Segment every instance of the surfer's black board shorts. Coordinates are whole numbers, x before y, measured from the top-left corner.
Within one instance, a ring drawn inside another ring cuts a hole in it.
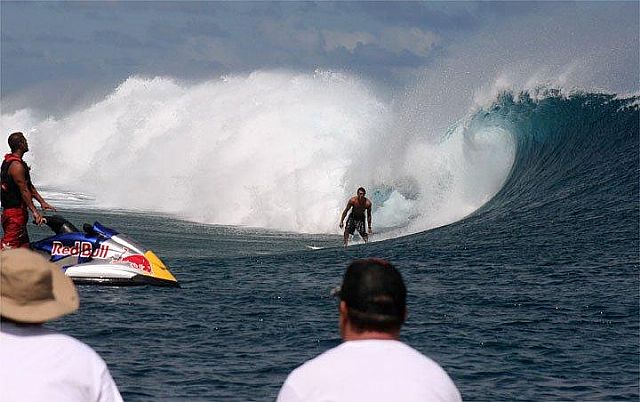
[[[362,219],[354,218],[351,214],[347,220],[346,227],[349,234],[353,235],[356,229],[360,235],[363,239],[368,237],[365,226],[365,221],[364,216]]]

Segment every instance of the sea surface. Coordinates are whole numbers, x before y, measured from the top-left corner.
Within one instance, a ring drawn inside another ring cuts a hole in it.
[[[80,286],[81,304],[80,312],[48,325],[90,344],[105,359],[126,401],[273,401],[288,373],[305,361],[339,344],[337,303],[330,295],[351,260],[371,256],[386,258],[398,266],[408,285],[409,318],[402,332],[402,340],[442,364],[467,401],[638,400],[640,368],[639,209],[639,98],[589,93],[562,94],[551,91],[541,96],[507,93],[471,116],[461,137],[463,143],[473,142],[474,127],[496,128],[482,132],[507,134],[514,152],[497,189],[481,206],[436,228],[412,225],[422,218],[408,214],[409,235],[397,230],[397,221],[373,237],[374,242],[342,248],[339,232],[316,234],[274,229],[268,225],[211,225],[177,218],[170,214],[63,205],[60,213],[78,226],[94,220],[125,233],[154,251],[178,278],[181,288]],[[397,189],[409,201],[419,199],[415,185],[373,188],[375,214]],[[33,240],[48,235],[43,228],[30,228]],[[460,153],[473,159],[476,141]],[[439,206],[449,204],[447,193],[442,193]]]

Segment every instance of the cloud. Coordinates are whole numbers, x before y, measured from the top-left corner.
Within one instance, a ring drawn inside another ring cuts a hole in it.
[[[188,18],[186,21],[181,21],[177,22],[172,19],[164,19],[158,20],[150,24],[146,33],[147,41],[161,46],[181,44],[187,43],[190,38],[197,37],[224,38],[229,38],[229,33],[221,28],[217,23],[209,20]]]
[[[206,20],[189,20],[182,24],[182,26],[180,29],[180,33],[187,35],[194,36],[207,36],[222,37],[226,38],[229,37],[228,32],[224,30],[216,23],[210,20]]]
[[[425,32],[418,28],[408,28],[392,27],[383,29],[380,38],[380,44],[383,48],[393,52],[402,52],[406,51],[422,57],[428,56],[431,50],[439,44],[440,38],[437,34],[430,32]]]
[[[74,45],[83,42],[79,39],[70,35],[64,35],[52,33],[39,33],[33,37],[34,42],[38,42],[48,44],[54,43],[70,45]]]
[[[373,4],[366,2],[359,2],[353,3],[353,8],[387,25],[393,25],[412,26],[438,30],[453,31],[467,31],[476,29],[483,24],[483,18],[479,13],[479,4],[472,2],[381,2]]]
[[[187,40],[187,44],[181,48],[180,57],[191,62],[205,63],[210,67],[215,66],[219,68],[228,65],[232,65],[240,63],[234,51],[228,47],[228,42],[218,38],[200,38],[192,37]]]
[[[11,46],[4,45],[2,50],[2,54],[3,58],[10,59],[27,59],[44,61],[45,56],[43,52],[36,50],[32,48],[27,48],[16,43],[15,45]]]
[[[437,34],[430,32],[425,32],[418,28],[392,27],[386,28],[375,34],[368,32],[344,32],[322,31],[325,52],[331,52],[339,50],[337,54],[347,52],[354,57],[346,57],[351,62],[370,64],[373,60],[380,65],[396,65],[405,62],[410,66],[415,66],[425,62],[430,53],[439,45],[440,38]],[[345,59],[345,54],[340,57]]]
[[[94,31],[92,36],[94,41],[99,44],[106,45],[113,48],[135,48],[144,47],[144,45],[141,41],[134,37],[128,34],[122,32],[109,29],[101,30]]]
[[[625,81],[637,71],[637,5],[633,3],[590,3],[391,2],[5,2],[0,9],[2,28],[2,44],[0,61],[2,69],[2,99],[37,83],[46,83],[75,76],[85,80],[87,87],[110,78],[114,85],[134,74],[164,74],[186,80],[272,68],[296,70],[325,69],[345,70],[369,79],[394,80],[393,86],[409,82],[420,70],[432,68],[438,62],[448,62],[447,56],[456,52],[474,68],[474,57],[479,57],[489,49],[515,49],[492,59],[493,65],[517,58],[526,64],[537,54],[545,54],[542,64],[557,63],[557,53],[573,55],[570,61],[588,58],[588,54],[608,52],[614,56],[606,59],[618,66],[615,75],[617,81]],[[479,43],[480,49],[474,48],[470,43]]]
[[[341,47],[351,52],[353,52],[358,45],[364,45],[376,43],[377,41],[376,37],[371,33],[367,32],[342,32],[326,31],[326,30],[322,32],[324,40],[324,49],[327,51],[331,51]]]
[[[256,31],[257,37],[255,38],[259,43],[266,44],[282,49],[288,49],[291,51],[315,51],[321,48],[321,34],[316,28],[307,28],[306,26],[299,24],[294,20],[266,20],[257,24]]]
[[[341,46],[329,53],[331,58],[338,61],[339,65],[348,69],[351,68],[363,69],[368,71],[373,70],[377,70],[382,71],[387,68],[394,67],[414,67],[423,66],[427,63],[426,59],[411,52],[405,49],[399,52],[392,52],[383,48],[376,44],[366,44],[358,43],[355,48],[351,51]]]

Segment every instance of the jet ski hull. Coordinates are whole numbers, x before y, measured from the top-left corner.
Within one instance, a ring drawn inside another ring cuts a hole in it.
[[[49,257],[51,261],[59,265],[64,272],[78,284],[93,284],[126,286],[143,285],[168,286],[179,286],[178,282],[158,256],[152,251],[146,249],[126,236],[96,222],[92,225],[85,224],[82,232],[60,216],[47,217],[46,223],[56,234],[48,238],[31,243],[31,247]]]
[[[128,264],[110,263],[87,263],[68,267],[63,271],[77,284],[91,284],[102,285],[125,286],[136,286],[149,285],[173,287],[179,287],[179,283],[175,280],[170,280],[140,273],[139,269],[133,268]]]

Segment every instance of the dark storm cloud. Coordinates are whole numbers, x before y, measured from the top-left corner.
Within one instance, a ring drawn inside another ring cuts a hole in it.
[[[5,44],[17,41],[19,39],[14,35],[12,35],[3,30],[2,29],[1,36],[1,40],[3,45],[5,45]]]
[[[209,20],[199,19],[191,19],[181,24],[179,31],[179,33],[183,35],[196,36],[200,35],[205,36],[228,37],[230,36],[228,32],[220,28],[218,24]]]
[[[83,41],[73,36],[51,33],[48,34],[40,33],[33,36],[33,41],[36,42],[46,43],[48,46],[52,43],[67,44],[77,44]]]
[[[222,29],[214,22],[202,19],[202,17],[194,17],[185,21],[177,23],[171,20],[159,20],[149,26],[147,33],[147,39],[149,43],[164,46],[168,44],[173,45],[185,43],[192,37],[208,37],[229,38],[230,36],[228,32]]]
[[[408,76],[447,56],[451,49],[483,36],[498,43],[514,35],[534,52],[544,36],[584,18],[576,28],[577,36],[566,38],[582,46],[587,43],[596,48],[609,47],[611,35],[592,32],[590,22],[605,14],[603,26],[608,28],[613,20],[624,36],[633,31],[637,42],[637,6],[632,3],[614,3],[607,5],[591,3],[490,2],[141,2],[0,2],[1,31],[2,99],[39,83],[48,88],[55,88],[55,80],[64,81],[67,89],[74,81],[80,86],[115,85],[133,74],[151,75],[162,74],[181,79],[197,79],[231,73],[246,73],[257,69],[282,68],[297,70],[321,69],[344,69],[353,73],[373,77],[402,78],[399,71]],[[568,17],[558,25],[550,26],[544,22],[547,15],[554,16],[561,13]],[[498,35],[500,26],[513,26],[506,38]],[[532,35],[519,34],[519,26],[527,26]],[[622,10],[619,17],[614,10]]]
[[[131,12],[152,13],[168,15],[172,15],[176,18],[181,18],[185,15],[192,16],[192,15],[203,16],[213,16],[217,15],[219,10],[223,7],[224,2],[190,1],[135,1],[122,4],[120,6]]]
[[[472,12],[477,10],[477,5],[474,3],[452,3],[447,5],[446,12],[443,8],[442,3],[390,2],[358,2],[349,6],[361,13],[369,15],[381,21],[388,23],[393,22],[408,25],[426,27],[441,30],[471,30],[477,28],[481,23],[482,17]]]
[[[503,2],[480,2],[476,3],[478,14],[485,16],[505,17],[507,18],[525,16],[528,14],[545,12],[545,7],[544,2],[528,1],[505,1]],[[553,6],[558,8],[573,7],[572,2],[558,2]]]
[[[105,62],[103,68],[107,66],[109,67],[122,68],[128,71],[134,69],[138,66],[138,61],[132,57],[123,56],[121,57],[116,57],[105,59]]]
[[[149,42],[153,44],[167,46],[167,45],[172,46],[185,42],[187,38],[182,29],[172,24],[163,23],[151,25],[148,30],[148,34]]]
[[[2,56],[7,58],[18,59],[30,59],[44,61],[44,55],[42,52],[31,49],[28,49],[22,46],[17,45],[9,46],[5,45],[2,52]]]
[[[25,83],[38,81],[38,77],[27,78],[13,75],[42,74],[40,69],[18,69],[10,66],[27,64],[39,55],[56,54],[77,64],[66,64],[72,71],[56,71],[61,76],[73,75],[73,70],[92,70],[85,64],[94,63],[97,71],[112,66],[109,75],[122,80],[135,73],[152,74],[162,71],[180,78],[191,78],[233,72],[243,72],[261,68],[285,67],[297,69],[365,66],[368,71],[406,63],[406,67],[416,67],[427,60],[424,54],[417,54],[415,49],[402,47],[406,39],[392,39],[403,34],[396,32],[383,38],[381,31],[390,24],[383,19],[386,14],[399,21],[412,15],[410,2],[397,7],[384,3],[361,5],[356,3],[176,2],[60,2],[56,3],[10,3],[2,7],[4,43],[19,41],[24,47],[35,49],[32,55],[3,47],[4,84],[3,95],[20,89]],[[448,23],[436,12],[420,11],[415,18],[406,21],[401,25],[408,30],[413,20],[423,23],[426,16],[443,24]],[[357,46],[349,36],[367,34],[367,40]],[[41,63],[51,62],[51,58],[39,57]],[[330,34],[333,42],[327,46],[326,36]],[[16,30],[24,35],[4,34]],[[349,49],[335,50],[345,44]],[[52,79],[48,74],[39,79]],[[173,72],[167,66],[176,66]],[[170,60],[172,56],[182,61]]]
[[[94,43],[99,44],[106,45],[112,48],[137,48],[144,47],[144,45],[141,41],[130,35],[123,33],[119,31],[111,30],[99,30],[92,33]]]
[[[419,56],[405,49],[399,52],[392,52],[373,44],[363,44],[359,43],[351,52],[344,47],[340,47],[330,52],[330,57],[339,61],[339,63],[345,66],[358,66],[371,68],[392,67],[412,67],[423,66],[427,64],[428,58]]]

